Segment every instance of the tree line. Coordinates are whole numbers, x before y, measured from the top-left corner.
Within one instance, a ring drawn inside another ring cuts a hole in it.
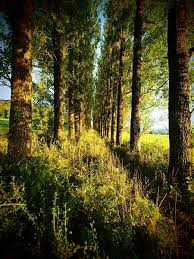
[[[116,145],[120,145],[123,126],[124,109],[123,104],[126,93],[124,88],[126,85],[125,81],[129,80],[126,75],[129,71],[125,71],[130,62],[128,59],[131,58],[131,105],[130,142],[129,147],[130,151],[139,154],[140,150],[141,123],[142,111],[142,102],[146,102],[144,94],[146,85],[143,76],[145,66],[143,63],[145,59],[145,48],[146,37],[151,36],[153,41],[156,36],[159,44],[161,34],[166,33],[167,41],[163,43],[166,45],[166,57],[159,57],[159,65],[162,71],[162,59],[166,58],[168,71],[167,78],[162,85],[156,83],[156,87],[155,91],[164,90],[164,86],[169,80],[169,88],[167,88],[169,108],[169,129],[170,151],[168,177],[169,183],[178,185],[181,191],[187,196],[188,187],[192,177],[192,148],[191,113],[189,109],[190,86],[189,75],[189,62],[191,53],[189,43],[191,44],[191,36],[189,36],[192,26],[190,17],[192,4],[188,1],[167,1],[162,4],[156,1],[156,3],[137,0],[134,10],[130,1],[109,1],[107,8],[107,22],[103,49],[98,78],[96,101],[95,120],[95,129],[103,136],[110,138],[111,143],[114,144],[114,135],[116,135]],[[152,59],[149,64],[156,61],[157,56],[152,55],[150,50],[146,56]],[[157,27],[155,36],[152,31],[147,29],[149,25]],[[158,43],[156,51],[162,55],[162,49]],[[152,8],[152,13],[156,12],[155,17],[148,12],[148,6]],[[131,10],[134,12],[133,19],[128,19]],[[130,35],[129,27],[133,29],[133,36]],[[155,76],[159,78],[159,70]],[[147,88],[149,92],[150,85]],[[167,24],[165,21],[165,14],[166,18]]]
[[[64,133],[65,113],[68,113],[68,124],[69,138],[77,141],[81,133],[85,130],[92,127],[102,136],[107,138],[112,144],[121,145],[126,95],[131,94],[130,102],[126,107],[130,107],[130,144],[129,149],[138,155],[140,151],[140,140],[143,114],[142,107],[151,101],[152,105],[157,93],[168,94],[169,110],[169,129],[170,153],[168,178],[170,183],[177,184],[184,195],[188,195],[188,188],[192,175],[192,147],[191,114],[189,108],[190,87],[189,72],[189,61],[192,48],[191,31],[192,2],[188,0],[170,0],[165,2],[136,0],[135,2],[127,0],[109,0],[104,3],[106,20],[100,58],[99,59],[96,79],[94,81],[95,52],[100,36],[98,20],[99,7],[103,2],[88,0],[67,2],[63,1],[49,1],[15,0],[2,3],[1,9],[5,12],[11,32],[11,50],[10,54],[11,74],[11,98],[10,121],[8,148],[8,156],[17,160],[26,157],[30,156],[32,148],[32,104],[33,96],[32,67],[37,67],[51,78],[54,112],[53,141],[60,141],[60,135]],[[158,55],[166,55],[161,59],[157,59]],[[157,89],[149,86],[155,85],[157,79]],[[170,85],[167,90],[168,80]],[[145,110],[149,108],[145,106]]]

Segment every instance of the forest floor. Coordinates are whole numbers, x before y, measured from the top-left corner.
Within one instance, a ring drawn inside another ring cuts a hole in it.
[[[0,156],[2,164],[0,179],[0,221],[1,227],[0,232],[1,250],[0,258],[50,258],[62,258],[65,252],[66,258],[179,258],[192,258],[192,235],[194,228],[192,213],[186,214],[181,209],[178,192],[173,188],[169,191],[166,175],[168,167],[168,157],[169,147],[167,135],[158,135],[148,134],[142,136],[142,149],[140,159],[129,152],[128,133],[123,134],[123,145],[116,147],[110,151],[105,142],[93,130],[82,135],[78,143],[69,142],[65,136],[63,141],[57,145],[53,145],[49,148],[44,143],[39,143],[37,139],[33,139],[33,154],[31,158],[18,164],[13,171],[5,155],[7,147],[7,138],[5,134],[8,130],[8,120],[0,120]]]

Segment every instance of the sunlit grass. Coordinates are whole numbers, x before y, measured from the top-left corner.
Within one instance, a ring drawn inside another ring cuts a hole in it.
[[[8,141],[7,140],[7,136],[6,136],[9,130],[9,119],[1,118],[0,118],[0,155],[2,154],[6,154],[7,150]]]
[[[168,135],[158,134],[146,134],[141,136],[141,142],[143,146],[146,145],[150,145],[162,148],[163,149],[169,149],[169,137]]]
[[[157,151],[158,152],[167,154],[169,151],[169,136],[164,134],[143,134],[140,139],[141,145],[141,150],[142,152],[147,151],[150,149],[153,151]],[[129,145],[130,138],[130,134],[126,131],[124,131],[122,136],[122,140],[124,145]]]
[[[119,147],[115,147],[114,151],[118,156],[122,162],[125,167],[126,167],[130,174],[134,175],[134,172],[138,173],[142,179],[148,179],[151,184],[151,193],[155,195],[157,193],[157,189],[158,183],[164,187],[166,184],[166,176],[168,171],[169,151],[169,136],[161,134],[143,134],[140,139],[141,144],[141,148],[139,156],[137,156],[130,152],[129,142],[130,142],[130,133],[125,131],[123,134],[123,144]]]
[[[0,119],[0,134],[3,133],[3,134],[8,133],[9,127],[9,119],[1,118]]]
[[[141,153],[144,159],[151,161],[149,162],[151,163],[155,162],[167,164],[168,163],[169,147],[169,140],[168,135],[152,134],[141,135]]]
[[[25,200],[21,199],[21,203],[25,205],[25,218],[27,214],[33,219],[36,236],[40,235],[39,231],[40,225],[44,235],[49,237],[51,241],[49,241],[58,255],[62,256],[65,249],[71,256],[78,250],[80,253],[90,245],[92,251],[87,251],[89,259],[92,254],[97,258],[96,253],[103,254],[104,252],[112,258],[116,254],[118,258],[120,254],[125,253],[133,255],[137,252],[133,247],[133,239],[136,235],[136,229],[141,229],[147,238],[152,242],[156,239],[160,241],[156,248],[162,250],[166,253],[170,252],[174,244],[174,238],[170,231],[171,227],[168,223],[167,219],[163,217],[159,208],[154,202],[148,199],[148,194],[138,177],[129,178],[128,172],[124,169],[106,145],[105,141],[95,131],[91,130],[83,134],[78,142],[69,141],[65,133],[57,145],[51,144],[50,148],[45,144],[39,143],[36,136],[34,136],[32,157],[26,161],[21,161],[19,168],[20,181],[26,186],[18,193],[30,200],[30,207],[26,206]],[[6,220],[8,227],[15,223],[15,217],[13,217],[12,207],[6,207],[1,209],[0,218],[2,222]],[[82,238],[75,245],[70,236],[75,235],[80,231],[84,234]],[[4,198],[3,203],[13,203],[12,199]],[[91,231],[95,231],[96,237],[92,239]],[[4,235],[7,231],[6,224],[3,230],[1,230]],[[71,234],[67,236],[67,229]],[[78,223],[83,221],[83,226]],[[19,227],[19,220],[16,225]],[[31,211],[31,207],[36,209]],[[91,226],[96,229],[91,230]],[[55,236],[55,242],[52,241]],[[109,240],[108,244],[105,240]]]

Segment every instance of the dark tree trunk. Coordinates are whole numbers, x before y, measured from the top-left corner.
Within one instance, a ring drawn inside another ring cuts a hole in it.
[[[111,75],[110,74],[109,85],[109,100],[108,107],[109,105],[108,110],[108,116],[107,131],[107,138],[110,139],[111,125],[111,121],[112,117],[111,112],[112,114],[111,104],[112,98],[111,93],[112,95],[112,86],[113,88],[112,83]]]
[[[104,110],[105,104],[104,100],[102,101],[101,112],[101,136],[104,137],[105,129],[105,108]]]
[[[54,140],[58,140],[60,136],[61,133],[64,132],[64,90],[63,69],[63,56],[61,42],[61,34],[58,29],[56,24],[54,24],[53,37],[54,57]],[[58,23],[58,18],[57,20],[55,23]]]
[[[105,130],[104,134],[108,139],[109,135],[110,121],[110,109],[111,93],[111,82],[110,75],[106,76],[108,77],[106,81],[106,91],[105,102],[104,111],[105,115],[104,113],[105,118],[104,120],[105,126]]]
[[[116,145],[120,145],[121,141],[121,137],[123,128],[123,93],[124,89],[123,76],[124,64],[123,60],[124,56],[124,43],[125,41],[124,34],[125,33],[121,32],[120,47],[120,58],[119,71],[118,88],[117,108],[117,123],[116,140]]]
[[[75,139],[75,127],[74,116],[75,118],[74,112],[75,108],[74,110],[74,87],[71,85],[70,85],[68,90],[69,106],[69,138],[71,139]]]
[[[192,159],[191,130],[191,126],[189,106],[189,96],[190,90],[188,76],[189,54],[187,43],[187,25],[188,19],[187,1],[183,0],[174,0],[170,2],[168,18],[168,49],[169,71],[169,131],[170,149],[169,172],[169,181],[172,183],[178,183],[180,189],[183,194],[187,194],[189,181],[191,177],[192,169]]]
[[[113,83],[112,96],[112,104],[111,119],[111,144],[114,145],[115,139],[114,140],[115,132],[115,127],[116,121],[115,123],[116,115],[116,102],[117,90],[117,86],[116,81],[115,79]]]
[[[9,135],[8,152],[9,156],[14,158],[15,160],[31,155],[32,135],[32,25],[31,21],[32,17],[32,0],[14,0],[11,7],[10,12],[10,18],[12,26],[12,67],[11,90],[11,98],[10,121]]]
[[[75,130],[75,137],[77,141],[79,140],[80,136],[81,133],[86,130],[86,115],[85,110],[84,95],[84,91],[83,86],[81,81],[80,83],[80,79],[81,75],[80,72],[77,67],[74,68],[74,72],[76,77],[76,81],[74,85],[74,106],[75,110],[74,114]],[[82,57],[80,54],[76,53],[74,56],[75,60],[80,64],[83,62]]]
[[[100,110],[100,135],[103,136],[103,121],[104,123],[103,116],[103,102],[102,102]]]
[[[143,18],[143,7],[144,1],[142,0],[136,0],[136,9],[135,24],[134,39],[133,60],[133,67],[132,88],[132,101],[131,120],[130,141],[130,150],[133,152],[138,153],[140,150],[140,137],[141,127],[140,112],[141,106],[140,108],[141,102],[141,48],[142,50],[141,42],[142,38]]]
[[[79,99],[80,105],[79,103],[80,107],[79,118],[80,130],[80,134],[86,130],[87,129],[87,125],[86,120],[87,122],[86,113],[86,109],[84,103],[84,98],[82,96],[83,94],[81,90]]]
[[[69,53],[69,58],[68,69],[71,75],[71,77],[69,83],[68,93],[69,109],[68,111],[69,115],[68,119],[68,123],[69,129],[68,127],[69,133],[69,139],[75,140],[75,83],[73,77],[72,79],[73,70],[74,52],[72,48],[71,47],[68,49]]]
[[[80,136],[80,106],[79,95],[78,88],[76,88],[74,94],[75,92],[74,99],[74,121],[75,133],[75,137],[76,141],[78,141]]]

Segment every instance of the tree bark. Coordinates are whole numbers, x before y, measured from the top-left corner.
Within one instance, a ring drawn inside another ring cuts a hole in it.
[[[69,50],[69,56],[68,69],[70,73],[71,77],[70,78],[68,91],[69,109],[69,119],[68,123],[69,129],[69,139],[75,140],[75,83],[72,74],[73,76],[73,68],[74,52],[73,48],[69,47],[68,52]]]
[[[75,127],[74,116],[75,118],[74,112],[75,108],[74,110],[74,89],[72,85],[70,85],[68,90],[69,106],[69,139],[75,139]]]
[[[10,10],[10,17],[12,28],[12,66],[11,89],[11,100],[10,119],[9,136],[8,151],[8,155],[16,160],[29,156],[31,154],[32,140],[32,21],[31,23],[32,15],[32,0],[13,0]]]
[[[53,36],[54,57],[54,139],[55,141],[59,139],[61,133],[64,132],[64,90],[63,69],[63,56],[61,42],[61,34],[56,26],[57,21],[58,22],[58,18],[54,25]]]
[[[76,141],[78,141],[80,136],[80,107],[79,92],[78,86],[79,85],[75,84],[74,93],[74,121],[75,137]]]
[[[124,64],[123,60],[124,56],[124,43],[125,41],[124,34],[121,30],[120,48],[120,57],[119,72],[118,89],[117,107],[117,123],[116,140],[116,145],[120,145],[121,141],[121,137],[123,128],[123,93],[124,89],[123,76]]]
[[[116,101],[117,91],[117,87],[116,80],[113,81],[112,97],[112,104],[111,119],[111,144],[114,145],[115,141],[114,137],[115,135],[115,127],[116,121],[115,123],[116,113]]]
[[[177,184],[183,194],[187,195],[188,191],[188,186],[192,172],[192,160],[191,129],[191,124],[189,106],[189,96],[190,90],[188,74],[189,59],[189,55],[187,43],[187,36],[188,16],[187,1],[183,0],[174,0],[170,2],[168,17],[168,50],[169,72],[169,133],[170,149],[169,172],[169,179],[170,183]]]
[[[108,117],[108,128],[107,135],[108,139],[110,139],[111,127],[112,111],[112,96],[113,98],[112,94],[112,90],[113,84],[112,79],[110,74],[109,85],[109,102]],[[111,64],[111,68],[112,70],[112,66]]]
[[[136,0],[136,7],[135,26],[134,37],[133,62],[133,66],[132,87],[132,101],[131,120],[130,141],[130,150],[133,152],[138,153],[140,150],[140,143],[141,121],[140,115],[141,103],[141,52],[142,48],[141,43],[143,30],[143,7],[144,1],[142,0]]]
[[[75,67],[73,68],[75,73],[76,78],[75,82],[76,81],[74,88],[74,106],[75,110],[74,114],[75,130],[75,137],[77,141],[79,140],[80,136],[81,133],[86,130],[86,115],[85,111],[84,94],[83,84],[80,79],[81,75],[79,70],[78,67]],[[80,64],[82,63],[82,57],[80,54],[76,53],[74,56],[75,61]]]
[[[80,134],[86,130],[87,128],[87,121],[86,114],[86,110],[84,102],[84,98],[82,97],[83,93],[81,92],[80,91],[80,96],[79,100],[80,104],[79,103],[80,108],[79,117],[80,130]]]
[[[109,135],[110,121],[110,114],[111,116],[110,109],[111,93],[111,81],[109,73],[106,80],[106,87],[105,100],[104,111],[105,115],[104,113],[105,120],[104,118],[105,130],[104,134],[108,139]]]

